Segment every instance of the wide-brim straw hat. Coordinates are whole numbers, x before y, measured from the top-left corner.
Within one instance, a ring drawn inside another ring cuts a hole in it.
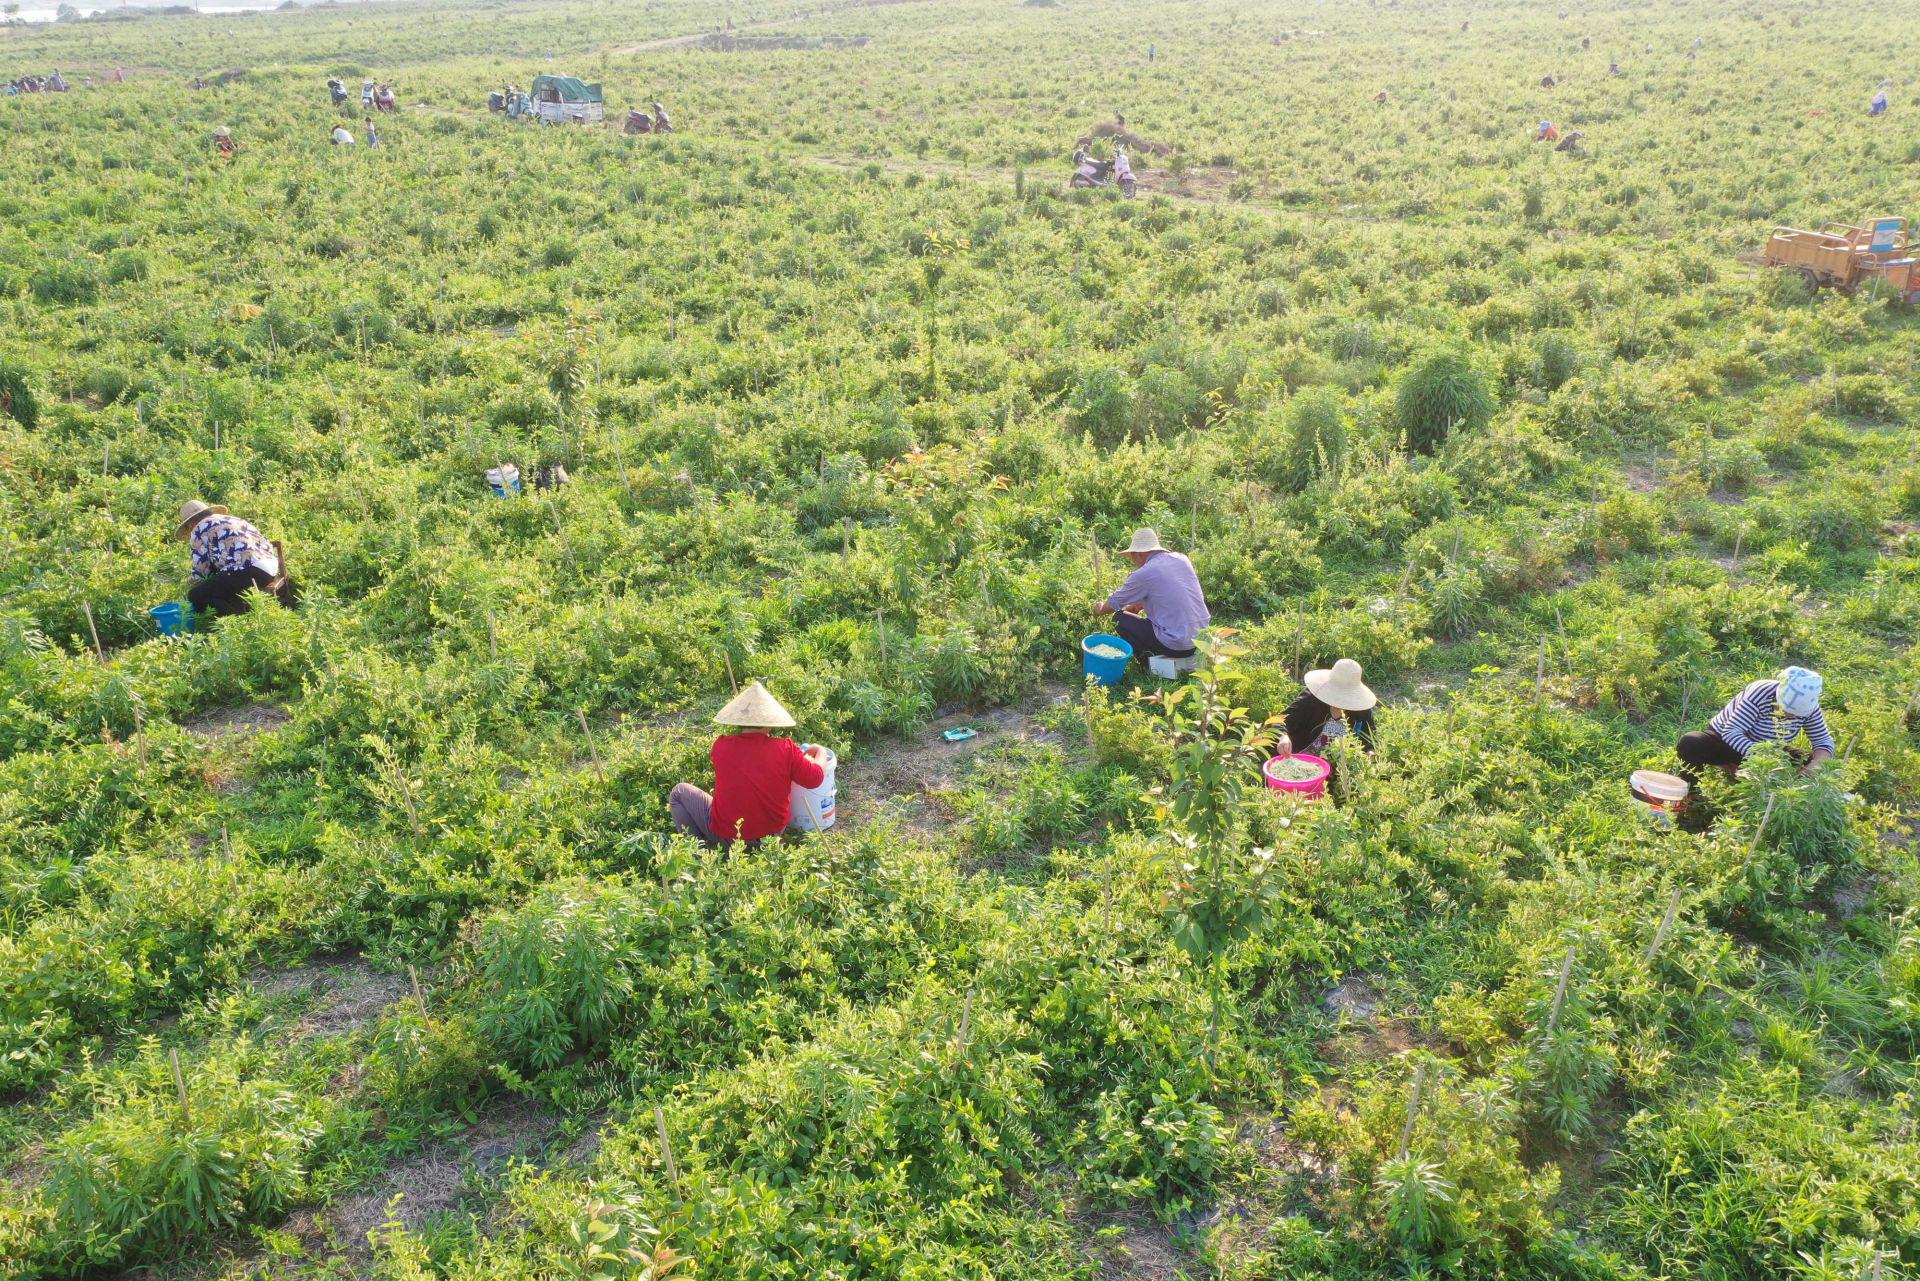
[[[209,504],[196,499],[187,501],[181,508],[175,538],[186,539],[195,525],[206,515],[227,514],[229,509],[221,505]]]
[[[1130,545],[1124,550],[1128,553],[1144,553],[1170,550],[1162,545],[1156,531],[1151,528],[1140,528],[1133,533]]]
[[[748,728],[792,728],[796,723],[791,714],[757,681],[752,681],[715,716],[715,723],[724,726]]]
[[[1323,703],[1343,711],[1358,712],[1369,710],[1377,704],[1377,695],[1363,682],[1361,665],[1351,659],[1339,659],[1331,668],[1309,671],[1304,678],[1304,683],[1310,692]]]

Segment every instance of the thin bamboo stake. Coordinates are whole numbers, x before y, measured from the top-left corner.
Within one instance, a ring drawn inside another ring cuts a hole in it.
[[[168,1053],[171,1073],[176,1089],[177,1100],[183,1123],[189,1115],[189,1096],[183,1072],[181,1067],[177,1048],[170,1048]]]
[[[1403,1160],[1407,1157],[1420,1102],[1427,1064],[1423,1061],[1417,1065],[1411,1088],[1407,1109],[1399,1144],[1398,1157]]]
[[[1563,963],[1545,1032],[1550,1037],[1557,1027],[1576,954],[1576,947],[1570,944]]]
[[[722,653],[731,689],[734,694],[738,695],[739,689],[730,658],[730,649],[723,646]]]
[[[1656,931],[1643,956],[1643,965],[1650,963],[1662,945],[1674,921],[1682,895],[1682,887],[1676,886],[1673,890],[1668,907]]]
[[[1730,578],[1738,575],[1740,556],[1744,535],[1744,528],[1736,532],[1736,540],[1731,557],[1729,571]]]
[[[1849,738],[1839,751],[1838,756],[1843,759],[1850,753],[1851,749],[1857,742],[1859,737],[1858,732]]]
[[[588,747],[590,757],[598,777],[604,782],[605,776],[604,766],[597,751],[597,746],[584,713],[584,709],[576,709],[576,714]]]
[[[103,660],[104,652],[89,602],[83,599],[82,605],[89,628],[97,658]]]
[[[235,860],[232,837],[230,828],[223,824],[222,831],[223,850],[225,861],[230,866]]]
[[[1762,818],[1757,828],[1753,839],[1750,844],[1747,857],[1750,860],[1756,851],[1768,824],[1775,802],[1775,795],[1770,793],[1767,798]]]
[[[411,782],[396,762],[393,767],[394,782],[401,797],[413,831],[416,837],[423,837],[424,834],[411,793]]]
[[[976,990],[970,986],[964,1001],[958,1032],[955,1043],[957,1052],[964,1057],[969,1044],[972,1009]]]
[[[670,1180],[678,1192],[680,1186],[680,1176],[669,1136],[662,1109],[656,1105],[653,1110],[661,1143],[663,1159]]]

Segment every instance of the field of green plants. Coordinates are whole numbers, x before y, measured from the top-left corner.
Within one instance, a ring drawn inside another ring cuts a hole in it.
[[[0,1277],[756,1278],[1532,1278],[1846,1281],[1920,1276],[1920,869],[1908,847],[1920,782],[1920,323],[1895,299],[1822,290],[1754,263],[1771,226],[1920,214],[1920,89],[1897,80],[1887,116],[1865,113],[1913,19],[1894,3],[1310,3],[1305,0],[921,0],[760,10],[708,0],[490,0],[0,28],[0,79],[58,69],[87,88],[0,102]],[[752,676],[840,755],[841,821],[832,832],[720,855],[668,835],[667,789],[708,775],[711,713]],[[1792,661],[1823,671],[1842,760],[1809,778],[1767,748],[1736,783],[1709,778],[1704,831],[1656,826],[1625,786],[1743,685]],[[1137,524],[1192,552],[1222,632],[1200,677],[1083,690],[1078,644]],[[145,611],[183,591],[173,513],[190,497],[226,504],[285,543],[302,600],[162,638]],[[1383,699],[1376,752],[1340,754],[1337,798],[1300,805],[1259,787],[1262,723],[1335,657],[1358,658]],[[485,92],[546,70],[606,82],[607,128],[535,128],[487,114]],[[1140,139],[1141,199],[1063,190],[1074,140],[1120,115]],[[384,79],[401,95],[378,147],[331,148],[325,78]],[[495,499],[484,471],[564,464],[568,487]],[[658,97],[680,132],[628,139],[613,122]],[[1539,119],[1585,133],[1580,155],[1529,142]],[[702,45],[725,26],[800,47]]]

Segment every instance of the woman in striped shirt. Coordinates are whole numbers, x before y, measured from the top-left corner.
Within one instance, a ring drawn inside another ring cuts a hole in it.
[[[1683,734],[1676,746],[1676,752],[1686,767],[1719,766],[1731,777],[1754,747],[1763,742],[1791,742],[1804,730],[1812,752],[1808,756],[1790,748],[1789,752],[1810,772],[1835,754],[1835,742],[1819,706],[1824,684],[1817,672],[1791,665],[1773,679],[1753,681],[1711,719],[1708,730]],[[1684,777],[1697,782],[1688,769],[1681,770]]]

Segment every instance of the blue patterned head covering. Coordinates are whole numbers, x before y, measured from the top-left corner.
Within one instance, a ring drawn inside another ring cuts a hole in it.
[[[1785,714],[1796,717],[1806,717],[1818,710],[1823,689],[1823,680],[1819,674],[1800,666],[1790,666],[1779,672],[1778,706]]]

